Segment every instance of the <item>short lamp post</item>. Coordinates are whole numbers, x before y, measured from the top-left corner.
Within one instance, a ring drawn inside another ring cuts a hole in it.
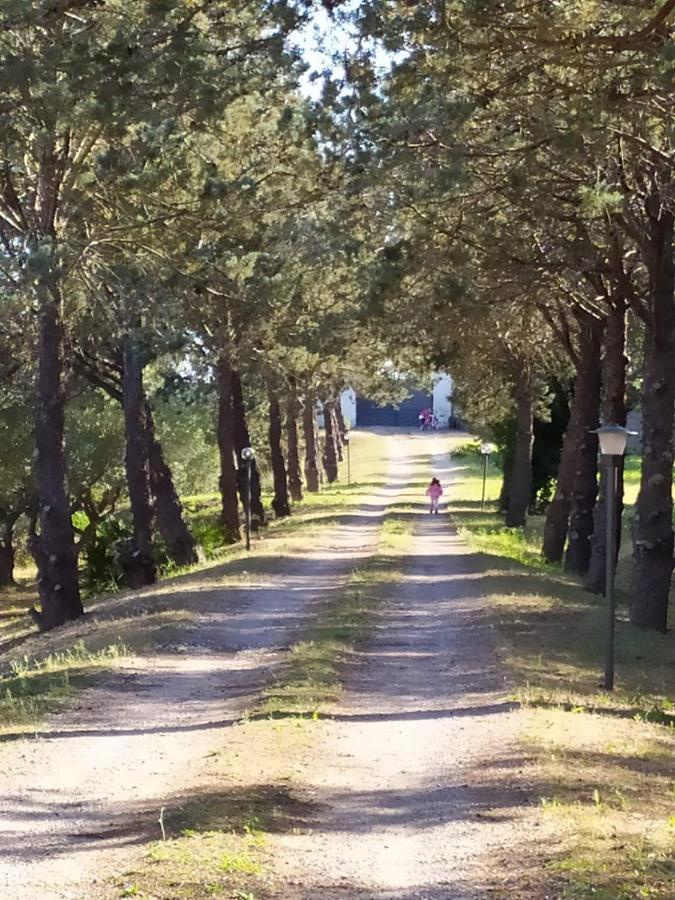
[[[347,430],[342,436],[343,443],[346,447],[347,453],[347,482],[349,486],[351,483],[350,460],[350,434]]]
[[[480,449],[483,459],[483,476],[482,487],[481,510],[484,510],[485,504],[486,486],[487,472],[489,459],[493,449],[490,443],[485,442],[481,444]]]
[[[252,464],[255,457],[252,447],[244,447],[241,452],[242,459],[246,464],[246,493],[245,518],[246,550],[250,552],[251,540],[250,542],[251,530],[252,485]]]
[[[617,462],[625,453],[628,437],[634,433],[621,426],[614,424],[606,424],[595,431],[599,439],[600,451],[606,462],[607,467],[606,492],[606,558],[605,595],[607,602],[607,626],[604,688],[610,692],[614,688],[615,626],[615,609],[614,586],[616,563],[616,518]]]

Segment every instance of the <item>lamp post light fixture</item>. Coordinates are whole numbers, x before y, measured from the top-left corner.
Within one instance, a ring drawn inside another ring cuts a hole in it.
[[[247,480],[246,485],[245,523],[246,545],[246,550],[250,551],[251,541],[250,543],[251,527],[251,514],[252,498],[251,477],[252,463],[255,457],[254,450],[250,447],[244,447],[241,451],[241,458],[246,464],[246,476]]]
[[[598,436],[601,455],[605,457],[607,467],[606,490],[606,556],[605,595],[607,602],[607,626],[604,688],[610,692],[614,687],[615,602],[614,593],[614,583],[616,564],[616,524],[617,461],[625,454],[628,437],[636,434],[617,424],[606,424],[594,431]]]
[[[483,457],[483,478],[482,487],[481,510],[483,510],[485,506],[486,482],[489,458],[493,450],[492,444],[485,442],[480,445],[480,452]]]
[[[348,485],[352,484],[351,483],[350,462],[350,433],[347,431],[345,431],[342,436],[343,443],[346,447],[347,451],[347,471]]]

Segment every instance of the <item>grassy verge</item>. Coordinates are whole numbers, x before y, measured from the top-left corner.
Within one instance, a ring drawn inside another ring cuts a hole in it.
[[[344,672],[371,627],[390,581],[396,577],[395,559],[410,537],[410,523],[395,511],[384,519],[378,549],[371,560],[354,571],[344,586],[334,592],[304,638],[290,649],[288,659],[274,684],[228,740],[228,748],[217,758],[209,785],[164,817],[165,838],[151,844],[136,868],[125,873],[115,882],[120,897],[161,898],[165,900],[192,900],[209,897],[251,900],[276,894],[267,865],[269,834],[304,827],[306,805],[293,796],[290,786],[304,765],[303,757],[315,734],[314,729],[328,705],[339,697]]]
[[[48,655],[40,659],[32,659],[27,656],[13,662],[5,674],[0,677],[0,737],[10,729],[31,731],[44,715],[53,711],[77,689],[89,684],[95,676],[127,654],[128,649],[121,641],[92,651],[81,641],[77,641],[71,648]]]
[[[537,761],[542,813],[563,843],[550,862],[548,877],[555,897],[618,900],[647,897],[675,897],[675,641],[673,635],[644,634],[627,623],[624,592],[619,591],[619,620],[617,624],[617,689],[609,695],[600,687],[604,648],[605,602],[584,591],[578,581],[541,562],[539,554],[541,524],[535,520],[524,530],[506,530],[492,507],[480,510],[481,473],[479,461],[463,460],[448,507],[475,550],[481,553],[490,612],[497,627],[500,653],[510,673],[514,697],[529,709],[526,740]],[[496,499],[499,481],[495,471],[488,480],[488,498]]]

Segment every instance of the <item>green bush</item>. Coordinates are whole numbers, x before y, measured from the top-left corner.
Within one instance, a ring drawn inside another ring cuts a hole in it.
[[[119,547],[134,536],[130,525],[118,517],[109,517],[98,526],[93,541],[89,543],[84,552],[84,579],[89,592],[94,593],[110,590],[117,590],[123,582],[123,571],[119,561]]]
[[[454,447],[451,454],[453,458],[465,458],[479,456],[481,443],[477,440],[471,440]]]

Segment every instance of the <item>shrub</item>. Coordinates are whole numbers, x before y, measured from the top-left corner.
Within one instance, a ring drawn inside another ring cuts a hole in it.
[[[480,449],[481,443],[477,440],[471,440],[459,445],[452,449],[452,458],[466,458],[480,455]]]

